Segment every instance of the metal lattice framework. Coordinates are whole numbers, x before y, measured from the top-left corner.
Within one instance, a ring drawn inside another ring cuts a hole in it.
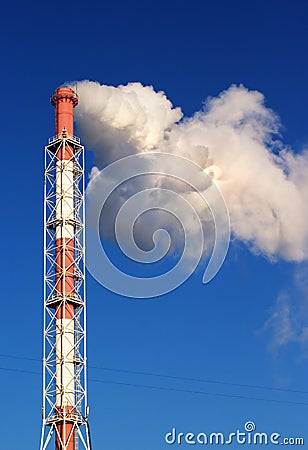
[[[44,249],[44,347],[43,378],[43,421],[40,450],[51,449],[55,441],[50,437],[55,436],[57,448],[62,450],[81,449],[90,450],[91,446],[87,419],[88,415],[86,377],[86,316],[84,238],[84,149],[78,138],[68,135],[64,129],[62,134],[50,139],[45,151],[44,221],[45,228]],[[72,260],[68,264],[59,263],[59,255],[68,253],[73,254]],[[67,307],[74,311],[69,318],[59,320],[59,311],[66,311]],[[60,161],[57,155],[68,150],[71,158]],[[66,285],[69,275],[73,281],[69,280],[73,287],[68,291],[57,287]],[[63,237],[68,228],[71,234],[69,242]],[[74,434],[73,440],[68,434]]]

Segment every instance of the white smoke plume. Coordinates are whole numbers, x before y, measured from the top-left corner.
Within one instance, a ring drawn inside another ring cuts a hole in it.
[[[302,352],[301,357],[308,358],[308,328],[307,324],[308,314],[308,297],[307,262],[296,267],[293,277],[292,289],[284,289],[278,296],[275,303],[271,309],[269,316],[264,325],[263,331],[269,332],[270,336],[269,350],[276,356],[278,355],[280,350],[290,344],[295,343],[300,345]]]
[[[232,86],[217,97],[207,99],[203,109],[190,118],[184,118],[180,108],[175,108],[163,92],[157,92],[150,86],[144,86],[139,83],[130,83],[125,86],[112,87],[89,81],[78,82],[79,103],[75,115],[80,136],[88,149],[95,152],[95,166],[90,174],[92,178],[108,164],[124,156],[150,151],[165,152],[186,157],[200,165],[215,181],[223,194],[229,210],[233,237],[245,243],[254,252],[262,254],[272,260],[280,258],[290,261],[302,261],[308,258],[308,151],[297,154],[278,140],[279,120],[275,113],[265,106],[264,96],[259,92],[249,90],[243,86]],[[195,206],[201,220],[206,223],[209,217],[207,205],[200,202],[198,195],[192,192],[186,185],[175,180],[144,176],[118,191],[109,204],[109,220],[105,221],[103,233],[111,237],[116,211],[131,194],[147,187],[160,186],[180,191]],[[136,235],[143,246],[151,248],[152,232],[163,224],[172,229],[176,238],[180,231],[173,219],[166,219],[166,213],[154,212],[136,223]],[[98,182],[89,194],[94,204],[100,195]]]

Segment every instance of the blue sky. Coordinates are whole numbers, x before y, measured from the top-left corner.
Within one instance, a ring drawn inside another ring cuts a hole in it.
[[[175,106],[180,106],[187,116],[199,110],[207,96],[215,96],[235,82],[260,91],[266,96],[266,104],[279,115],[282,123],[282,140],[298,152],[307,145],[308,63],[307,1],[263,1],[252,3],[240,1],[183,1],[166,2],[117,1],[111,2],[55,2],[43,4],[11,2],[3,6],[0,20],[1,46],[2,210],[1,230],[2,240],[2,316],[0,354],[1,400],[5,412],[2,416],[2,444],[8,450],[38,448],[41,422],[41,377],[43,262],[43,150],[49,136],[54,134],[54,117],[49,98],[54,89],[66,81],[89,79],[112,85],[138,81],[164,91]],[[298,283],[299,272],[305,278],[305,265],[283,262],[271,263],[261,256],[252,255],[240,242],[233,242],[221,271],[208,286],[201,284],[202,272],[198,271],[176,291],[156,299],[144,300],[128,299],[108,292],[88,275],[88,336],[90,420],[94,449],[165,450],[164,435],[174,427],[179,431],[230,432],[252,419],[259,431],[278,432],[285,436],[302,436],[307,440],[308,389],[307,380],[307,343],[304,336],[272,352],[273,330],[265,325],[275,309],[287,305],[281,299],[287,298],[292,321],[298,327],[303,327],[306,310],[304,290]],[[186,380],[158,377],[151,374],[190,378]],[[87,171],[91,168],[93,158],[90,153],[87,158]],[[209,380],[216,383],[197,382],[191,379]],[[260,389],[263,385],[274,389]]]

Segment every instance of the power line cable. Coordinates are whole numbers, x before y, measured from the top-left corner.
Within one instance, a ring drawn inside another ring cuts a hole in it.
[[[295,393],[308,394],[308,391],[297,390],[271,387],[267,386],[257,385],[244,384],[221,381],[196,378],[177,376],[166,375],[146,372],[125,370],[123,369],[117,369],[102,367],[88,366],[88,368],[98,369],[102,370],[119,372],[124,373],[140,375],[144,375],[156,377],[172,379],[177,380],[198,382],[214,384],[227,385],[237,387],[243,387],[248,388],[261,389],[273,391],[279,391],[284,392]]]
[[[159,390],[180,392],[194,394],[198,394],[223,397],[229,398],[233,398],[249,400],[253,400],[271,402],[297,405],[308,406],[308,403],[302,402],[297,402],[285,400],[280,400],[263,398],[244,396],[228,394],[216,393],[202,391],[173,388],[159,386],[155,386],[136,384],[130,383],[118,382],[106,380],[102,380],[88,379],[93,382],[106,383],[118,385],[137,387],[144,388]]]
[[[0,370],[2,370],[16,372],[26,373],[33,374],[41,375],[41,372],[31,371],[19,369],[8,368],[0,367]]]
[[[262,401],[283,404],[288,404],[304,406],[308,406],[308,403],[303,402],[299,402],[284,400],[280,400],[264,398],[246,396],[227,394],[209,392],[183,389],[166,387],[158,386],[146,385],[130,383],[118,382],[107,380],[100,380],[88,378],[88,381],[118,385],[150,389],[155,390],[169,391],[196,394],[206,395],[219,397],[230,398],[234,398],[248,400]],[[41,373],[32,371],[0,367],[0,370],[2,370],[32,374],[41,375]]]
[[[23,357],[19,356],[3,354],[0,354],[0,357],[2,357],[14,359],[19,359],[33,361],[41,362],[42,360],[43,359],[35,358]]]
[[[121,373],[125,373],[129,374],[149,376],[170,379],[185,381],[189,381],[230,386],[257,389],[261,389],[265,390],[283,392],[303,394],[308,394],[308,391],[292,389],[280,388],[273,387],[261,385],[257,385],[237,383],[215,380],[188,377],[167,375],[148,372],[120,369],[104,367],[94,366],[89,365],[87,369],[92,369],[110,371]],[[0,357],[3,357],[15,359],[21,359],[41,362],[43,360],[39,359],[0,354]]]

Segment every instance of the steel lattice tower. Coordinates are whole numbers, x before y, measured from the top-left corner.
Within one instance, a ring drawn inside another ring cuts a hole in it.
[[[50,100],[56,111],[56,136],[50,139],[45,152],[44,224],[45,228],[44,251],[44,349],[43,376],[43,420],[40,450],[54,449],[58,450],[91,450],[89,431],[87,419],[88,415],[86,377],[86,324],[84,234],[84,149],[79,139],[73,135],[73,108],[78,104],[78,97],[71,88],[58,88]]]

